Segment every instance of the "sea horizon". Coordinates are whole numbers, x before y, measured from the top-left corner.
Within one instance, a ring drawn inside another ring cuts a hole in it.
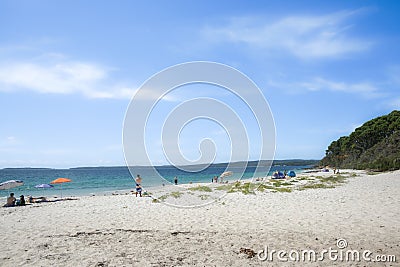
[[[9,169],[46,169],[67,170],[71,169],[90,168],[110,168],[133,167],[147,168],[154,167],[178,167],[176,168],[184,167],[201,166],[208,165],[212,166],[219,165],[225,165],[230,164],[232,165],[237,164],[241,164],[245,163],[252,164],[260,162],[266,162],[273,161],[272,166],[278,163],[302,161],[308,161],[317,163],[321,159],[308,159],[295,158],[291,159],[285,159],[263,160],[259,160],[239,161],[227,162],[205,163],[198,164],[178,165],[163,164],[157,165],[135,165],[131,166],[123,165],[86,165],[88,166],[83,165],[67,167],[39,167],[33,166],[11,167],[0,167],[0,170]]]

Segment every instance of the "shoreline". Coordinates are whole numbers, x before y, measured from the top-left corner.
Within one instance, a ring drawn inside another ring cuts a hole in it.
[[[64,185],[63,195],[70,196],[78,196],[119,193],[124,193],[124,190],[128,191],[134,188],[134,180],[129,172],[126,168],[85,168],[69,170],[45,169],[32,170],[30,169],[0,170],[1,181],[15,179],[25,181],[24,185],[11,190],[17,195],[27,195],[52,197],[61,195],[60,186],[48,189],[35,189],[34,187],[39,184],[48,183],[58,177],[68,177],[73,182]],[[145,184],[142,186],[150,186],[153,191],[153,187],[162,185],[163,183],[168,184],[173,181],[173,177],[177,175],[180,183],[201,182],[209,182],[213,176],[220,174],[226,170],[219,167],[215,167],[209,172],[195,174],[189,173],[188,176],[179,172],[171,171],[170,168],[163,168],[160,173],[166,180],[155,177],[145,169],[140,169],[136,170],[144,177]],[[239,176],[250,177],[267,175],[266,171],[263,170],[259,173],[254,174],[251,166],[246,172],[241,175],[234,172],[233,179],[239,179]],[[0,190],[0,196],[3,198],[8,196],[8,191]],[[304,166],[293,166],[288,168],[300,169],[304,168]],[[284,167],[275,167],[279,169]]]
[[[218,187],[230,187],[237,182],[244,183],[250,183],[258,185],[271,183],[271,181],[287,183],[310,176],[313,177],[320,177],[333,176],[332,170],[327,171],[322,171],[322,169],[303,169],[305,170],[298,171],[295,178],[287,177],[283,179],[273,179],[271,175],[263,177],[246,178],[237,180],[226,180],[222,183],[206,182],[184,183],[176,185],[171,183],[161,186],[161,185],[143,188],[143,192],[153,194],[160,196],[174,192],[178,192],[190,190],[194,187],[210,187],[214,192]],[[63,194],[63,198],[62,198],[55,194],[41,194],[35,195],[32,197],[45,197],[50,202],[59,201],[65,198],[80,198],[100,196],[129,195],[135,195],[135,188],[133,187],[129,189],[127,189],[100,191],[96,193],[78,194]],[[355,174],[359,175],[368,173],[364,170],[342,169],[341,174]],[[0,201],[5,202],[7,197],[0,197]],[[299,185],[306,184],[302,180]],[[220,195],[214,199],[218,199],[222,196]],[[226,188],[223,190],[228,191]],[[158,197],[152,197],[153,199]]]

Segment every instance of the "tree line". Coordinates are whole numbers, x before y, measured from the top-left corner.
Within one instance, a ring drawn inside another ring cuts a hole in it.
[[[360,127],[356,128],[349,136],[344,136],[333,142],[327,148],[325,157],[319,163],[324,166],[328,165],[334,167],[341,168],[370,169],[379,171],[383,171],[400,169],[400,111],[396,110],[387,115],[375,118],[365,123]]]

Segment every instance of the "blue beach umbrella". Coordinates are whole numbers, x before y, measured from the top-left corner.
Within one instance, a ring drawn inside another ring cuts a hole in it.
[[[55,186],[48,184],[38,184],[40,185],[36,185],[35,188],[52,188]]]

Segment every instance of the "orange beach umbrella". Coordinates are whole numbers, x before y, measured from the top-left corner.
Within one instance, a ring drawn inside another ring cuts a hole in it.
[[[71,180],[67,178],[59,178],[55,180],[54,179],[51,183],[50,181],[50,184],[56,184],[68,182],[71,182]]]
[[[62,197],[62,184],[68,182],[69,182],[73,181],[67,178],[60,178],[56,179],[49,183],[52,184],[61,184],[61,199]]]

